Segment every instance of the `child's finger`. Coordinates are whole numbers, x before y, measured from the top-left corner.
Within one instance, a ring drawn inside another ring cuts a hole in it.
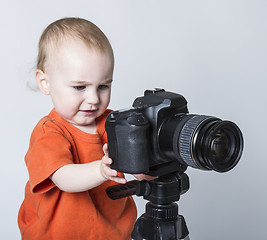
[[[112,159],[106,156],[105,155],[102,159],[102,161],[105,165],[109,165],[112,164]]]
[[[110,180],[114,181],[121,184],[124,184],[128,181],[124,178],[116,177],[111,177]]]
[[[145,180],[150,181],[155,179],[159,177],[153,177],[148,175],[142,174],[133,174],[134,177],[139,181]]]
[[[104,144],[103,149],[104,154],[108,156],[108,145],[107,144],[108,143]]]
[[[112,177],[117,177],[117,171],[112,169],[111,168],[109,173],[111,174],[108,174]]]

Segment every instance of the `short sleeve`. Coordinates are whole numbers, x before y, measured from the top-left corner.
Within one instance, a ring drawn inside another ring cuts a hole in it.
[[[25,157],[25,161],[28,169],[29,175],[30,188],[33,193],[40,193],[47,192],[55,186],[50,177],[55,171],[64,166],[68,164],[73,164],[73,160],[70,141],[59,131],[50,127],[43,127],[36,128],[33,133],[31,139],[29,149]]]

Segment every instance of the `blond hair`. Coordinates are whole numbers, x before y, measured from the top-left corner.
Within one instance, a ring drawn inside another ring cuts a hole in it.
[[[105,35],[96,25],[89,21],[81,18],[64,18],[56,21],[47,26],[47,27],[43,32],[40,38],[39,43],[39,47],[36,68],[44,71],[45,66],[48,56],[50,47],[56,47],[58,43],[61,43],[65,37],[70,37],[77,38],[83,41],[88,47],[93,49],[98,50],[103,53],[110,53],[113,59],[113,51],[109,41]]]

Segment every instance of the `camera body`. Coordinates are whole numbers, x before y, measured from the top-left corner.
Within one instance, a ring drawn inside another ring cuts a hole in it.
[[[138,98],[134,101],[132,109],[112,112],[108,117],[106,121],[106,128],[108,135],[109,156],[113,159],[112,168],[125,173],[149,173],[152,175],[157,175],[159,174],[157,170],[164,168],[169,168],[177,171],[180,167],[180,163],[167,158],[160,153],[159,144],[159,140],[157,136],[160,128],[166,117],[176,114],[183,114],[188,113],[186,100],[182,95],[176,94],[162,90],[146,90],[143,97]]]
[[[228,171],[236,165],[241,155],[243,144],[243,140],[241,132],[234,123],[222,120],[218,118],[202,115],[196,115],[188,114],[187,103],[186,99],[182,95],[172,92],[168,92],[163,89],[158,89],[154,90],[146,90],[143,97],[140,97],[135,100],[131,109],[116,111],[109,114],[105,123],[108,139],[109,156],[113,161],[111,168],[121,172],[135,174],[144,173],[153,176],[159,176],[173,172],[184,172],[188,166],[205,170],[213,170],[221,172]]]

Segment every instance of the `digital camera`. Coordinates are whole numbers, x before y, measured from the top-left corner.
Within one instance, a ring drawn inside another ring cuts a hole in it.
[[[153,176],[159,176],[174,172],[184,171],[188,166],[204,170],[214,170],[218,172],[226,172],[233,168],[238,162],[241,156],[243,148],[243,139],[241,131],[235,123],[228,121],[224,121],[216,117],[196,114],[188,114],[187,101],[182,95],[160,89],[155,90],[146,90],[143,97],[139,97],[135,100],[131,109],[125,110],[115,111],[109,114],[105,123],[108,139],[109,156],[113,161],[111,168],[115,169],[120,172],[135,174],[143,173]]]

